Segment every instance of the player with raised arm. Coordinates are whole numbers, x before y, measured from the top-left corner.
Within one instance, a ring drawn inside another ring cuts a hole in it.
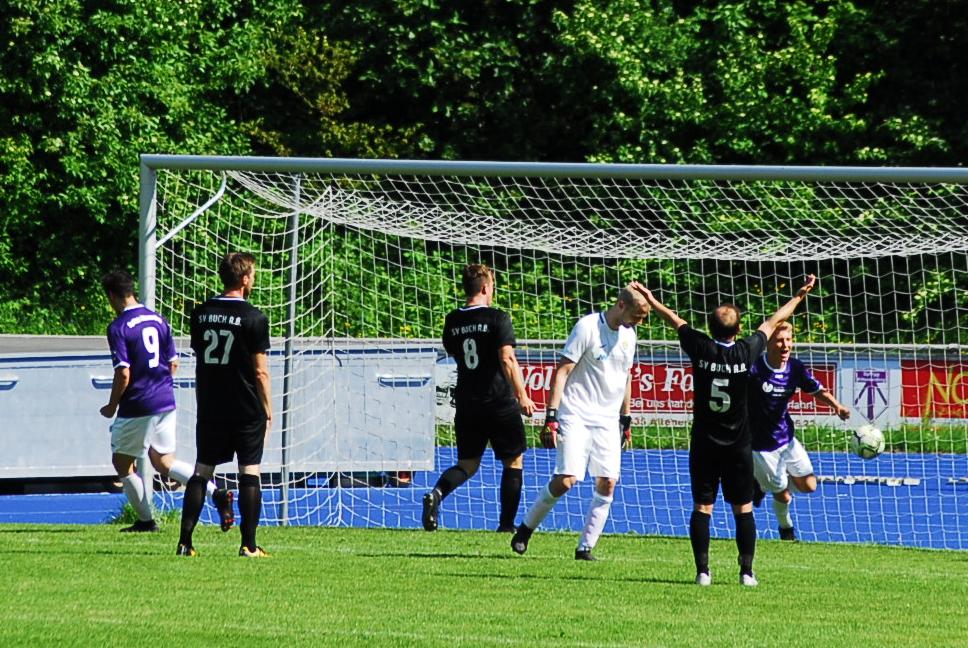
[[[258,558],[269,556],[255,541],[262,507],[260,468],[266,439],[271,429],[272,409],[267,355],[270,347],[268,320],[262,312],[247,302],[255,281],[255,258],[252,254],[235,252],[224,255],[218,270],[224,292],[195,307],[190,318],[191,347],[196,355],[196,387],[197,413],[196,432],[197,458],[194,473],[185,491],[181,523],[181,533],[176,553],[181,556],[197,556],[191,540],[202,506],[205,481],[210,479],[216,466],[237,457],[239,476],[239,502],[241,542],[239,556]]]
[[[714,504],[721,484],[725,501],[732,506],[735,521],[741,584],[747,586],[758,585],[753,571],[756,537],[756,529],[752,506],[754,476],[747,402],[750,368],[761,353],[777,325],[790,317],[815,284],[815,277],[811,274],[797,294],[768,319],[750,336],[740,338],[740,311],[734,304],[722,304],[709,313],[708,322],[711,337],[695,330],[644,287],[638,288],[663,320],[676,329],[681,348],[691,360],[694,384],[694,403],[689,458],[692,497],[694,503],[689,524],[689,533],[696,569],[696,584],[704,586],[712,584],[709,566],[710,522]]]
[[[192,475],[192,465],[176,459],[176,416],[173,378],[178,366],[178,358],[169,324],[163,317],[139,303],[134,293],[134,280],[128,272],[117,270],[104,275],[101,283],[116,317],[108,326],[107,335],[114,371],[112,387],[108,403],[99,410],[105,418],[117,417],[111,427],[112,463],[121,481],[123,490],[138,518],[133,525],[123,528],[121,532],[150,532],[158,530],[142,478],[135,470],[135,460],[147,450],[152,466],[164,477],[170,477],[185,486]],[[209,480],[206,489],[219,513],[222,529],[227,530],[233,525],[232,492],[217,488]]]
[[[575,560],[596,560],[593,552],[607,520],[621,466],[621,449],[630,442],[631,371],[636,355],[636,327],[648,315],[650,308],[633,283],[621,289],[615,303],[608,310],[585,315],[575,324],[566,342],[553,375],[541,441],[544,448],[557,448],[555,473],[525,516],[512,538],[511,547],[518,554],[525,554],[533,533],[562,496],[589,473],[595,478],[594,492],[575,554]]]
[[[486,446],[490,442],[495,455],[503,464],[500,491],[501,512],[497,532],[512,532],[521,496],[523,473],[523,459],[526,443],[522,414],[530,416],[536,407],[527,394],[514,349],[516,342],[512,323],[507,313],[492,307],[495,285],[494,273],[483,264],[470,264],[463,269],[462,284],[466,297],[465,305],[450,312],[445,319],[442,339],[445,350],[456,359],[458,377],[455,392],[455,427],[458,463],[443,472],[432,490],[423,496],[422,523],[425,531],[437,530],[439,506],[442,500],[477,472]]]
[[[755,361],[751,370],[751,383],[749,409],[755,479],[753,505],[759,506],[767,491],[773,493],[773,506],[779,525],[779,535],[782,540],[796,541],[796,536],[789,510],[791,500],[790,481],[798,492],[811,493],[818,487],[812,463],[803,446],[795,435],[794,423],[787,407],[797,388],[832,407],[841,420],[847,420],[850,415],[849,409],[838,401],[829,390],[822,385],[802,362],[791,355],[793,344],[793,326],[788,322],[781,322],[776,328],[767,343],[767,351]]]

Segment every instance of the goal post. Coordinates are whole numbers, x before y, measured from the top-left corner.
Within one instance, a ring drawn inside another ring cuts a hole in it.
[[[420,495],[454,459],[451,394],[455,369],[439,346],[443,317],[462,302],[459,273],[466,263],[483,261],[497,270],[496,306],[510,312],[519,344],[517,352],[532,399],[543,405],[556,355],[575,320],[614,301],[619,286],[640,279],[693,326],[702,328],[707,310],[725,300],[739,304],[747,331],[787,300],[804,274],[817,273],[820,286],[794,318],[796,352],[854,413],[846,424],[810,397],[796,397],[790,405],[821,482],[818,494],[795,497],[793,511],[801,538],[968,548],[966,498],[968,423],[968,169],[527,163],[142,155],[139,263],[141,297],[171,322],[185,355],[190,307],[217,292],[217,260],[230,249],[254,252],[259,274],[250,300],[268,315],[274,344],[270,356],[276,419],[265,458],[266,520],[281,523],[419,527]],[[623,470],[608,531],[683,535],[690,502],[686,455],[692,394],[690,371],[671,330],[653,317],[640,326],[633,399],[635,449],[623,455]],[[443,502],[441,525],[454,528],[496,527],[500,467],[487,452],[481,472]],[[179,454],[194,456],[193,361],[188,353],[178,380]],[[845,431],[870,420],[886,431],[888,453],[866,462],[849,454]],[[552,454],[537,447],[526,454],[523,511],[553,470]],[[583,522],[586,483],[546,519],[546,528],[578,530]],[[713,535],[731,535],[725,506],[714,517]],[[765,537],[777,533],[771,511],[760,509]]]

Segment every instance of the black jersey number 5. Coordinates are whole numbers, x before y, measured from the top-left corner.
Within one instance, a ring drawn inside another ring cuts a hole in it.
[[[203,359],[205,364],[213,365],[226,365],[229,363],[231,347],[234,341],[234,333],[229,330],[220,329],[218,330],[209,329],[204,331],[204,339],[208,344],[205,349]],[[225,340],[220,356],[217,352],[221,340]]]
[[[724,412],[730,409],[731,402],[731,396],[723,389],[728,389],[729,383],[729,379],[725,378],[716,378],[712,380],[710,399],[710,409],[716,412]]]

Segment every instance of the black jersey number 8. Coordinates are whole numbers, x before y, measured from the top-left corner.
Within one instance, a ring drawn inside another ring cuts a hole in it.
[[[466,338],[463,343],[464,361],[467,368],[473,370],[479,365],[480,359],[477,349],[476,340],[473,338]]]
[[[724,412],[730,409],[731,402],[730,394],[719,388],[728,388],[729,384],[729,379],[725,378],[716,378],[712,380],[711,391],[710,409],[716,412]]]
[[[228,330],[218,330],[208,329],[204,331],[204,338],[208,345],[205,350],[204,355],[204,363],[210,365],[214,364],[221,365],[226,365],[229,363],[230,353],[234,340],[234,335],[232,331]],[[220,357],[215,356],[219,343],[219,337],[225,338],[224,347]]]

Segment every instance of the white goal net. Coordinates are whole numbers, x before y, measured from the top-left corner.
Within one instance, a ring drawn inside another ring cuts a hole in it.
[[[639,279],[693,326],[703,328],[706,311],[725,300],[739,305],[748,331],[789,298],[806,273],[817,274],[820,284],[794,318],[796,353],[853,413],[845,424],[825,405],[801,394],[790,403],[800,438],[811,455],[820,483],[817,493],[795,496],[792,512],[801,539],[863,541],[968,549],[968,171],[952,169],[783,168],[431,162],[144,156],[142,162],[141,295],[187,337],[191,306],[218,292],[216,265],[227,250],[251,251],[258,259],[257,282],[250,301],[269,316],[274,345],[270,355],[275,417],[263,467],[266,521],[289,524],[419,527],[421,495],[454,460],[451,393],[455,370],[439,343],[444,316],[462,303],[459,274],[466,263],[484,262],[497,271],[496,307],[510,312],[519,344],[517,352],[531,397],[542,405],[557,352],[578,317],[611,304],[620,285]],[[670,330],[655,316],[641,325],[633,385],[634,448],[624,454],[622,475],[606,531],[685,535],[691,503],[686,454],[692,397],[691,372]],[[442,503],[441,528],[489,529],[497,527],[499,464],[488,451],[479,473]],[[179,454],[194,456],[193,368],[186,337],[180,338],[184,369],[178,378]],[[588,481],[564,497],[543,525],[545,529],[579,530],[591,491]],[[868,462],[849,454],[846,432],[870,421],[886,432],[886,453]],[[526,454],[524,495],[519,518],[553,471],[553,454],[534,447]],[[756,512],[761,537],[776,537],[776,522],[768,504]],[[728,506],[718,506],[712,534],[732,537]],[[219,467],[231,482],[234,465]]]

